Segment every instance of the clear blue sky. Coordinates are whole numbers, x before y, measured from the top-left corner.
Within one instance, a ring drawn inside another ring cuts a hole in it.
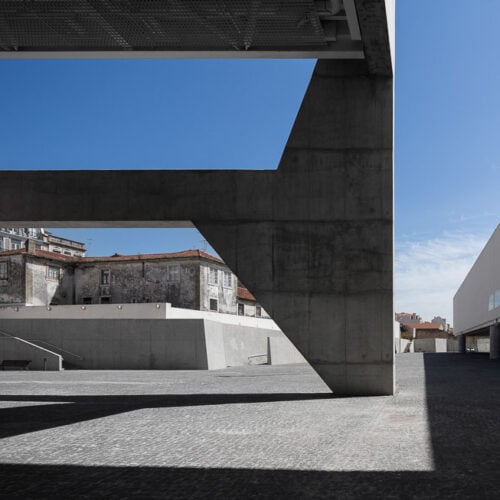
[[[314,60],[265,60],[243,61],[234,60],[26,61],[0,61],[0,169],[218,168],[271,169],[276,167],[314,65]],[[485,0],[475,3],[463,0],[397,1],[396,132],[396,308],[431,314],[451,315],[451,297],[485,240],[500,220],[498,193],[500,185],[500,56],[500,33],[496,25],[500,16],[500,1]],[[90,254],[157,252],[202,247],[202,237],[194,230],[64,230],[56,233],[89,243]]]

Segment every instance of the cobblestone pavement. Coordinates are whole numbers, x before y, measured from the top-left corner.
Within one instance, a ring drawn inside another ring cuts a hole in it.
[[[500,364],[480,355],[438,354],[405,354],[398,357],[398,391],[395,397],[335,398],[308,365],[258,366],[211,371],[120,371],[0,372],[0,498],[441,498],[498,498],[500,451]]]

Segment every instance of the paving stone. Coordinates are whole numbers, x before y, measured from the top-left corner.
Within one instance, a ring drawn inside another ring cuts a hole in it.
[[[440,354],[403,354],[398,357],[398,392],[394,397],[336,398],[308,365],[241,367],[215,371],[118,371],[0,372],[0,498],[198,498],[498,498],[499,471],[500,364],[480,355]]]

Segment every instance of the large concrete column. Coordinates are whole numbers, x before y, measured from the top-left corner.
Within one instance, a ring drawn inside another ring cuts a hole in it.
[[[394,388],[393,345],[393,264],[392,117],[393,89],[391,76],[371,74],[365,61],[338,61],[320,60],[316,67],[271,187],[264,186],[238,203],[255,205],[256,214],[267,214],[265,219],[208,223],[194,220],[195,224],[231,268],[251,291],[323,379],[336,394],[367,395],[393,394]],[[271,188],[270,206],[262,206],[262,194]]]
[[[490,359],[500,359],[500,324],[496,324],[489,327],[489,331],[490,337]]]
[[[457,339],[458,341],[458,352],[461,353],[465,353],[466,351],[466,336],[464,335],[458,335]]]

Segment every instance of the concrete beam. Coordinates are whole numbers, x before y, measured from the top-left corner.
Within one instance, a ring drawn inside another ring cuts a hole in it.
[[[365,62],[323,60],[318,62],[277,171],[68,171],[0,172],[0,220],[4,226],[15,225],[152,227],[194,223],[336,394],[392,394],[394,388],[392,282],[393,251],[392,232],[392,77],[373,75]]]

